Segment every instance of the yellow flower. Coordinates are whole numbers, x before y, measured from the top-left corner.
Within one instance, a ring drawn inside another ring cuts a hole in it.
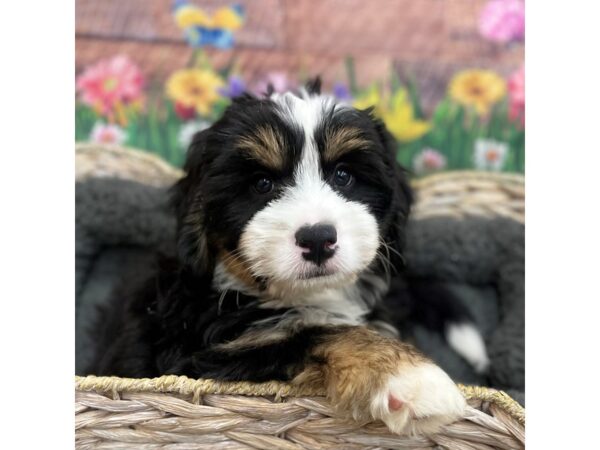
[[[394,94],[391,100],[391,108],[382,108],[379,113],[386,126],[392,135],[398,140],[402,142],[408,142],[418,139],[428,132],[431,126],[428,122],[419,119],[415,119],[412,105],[408,99],[405,90],[401,89]]]
[[[506,83],[501,77],[492,71],[482,70],[467,70],[456,74],[449,84],[449,93],[452,98],[459,103],[465,106],[474,107],[479,115],[484,115],[488,113],[491,106],[502,98],[506,93]]]
[[[381,97],[380,92],[375,84],[369,90],[359,97],[353,102],[353,106],[358,109],[365,109],[373,106],[375,115],[381,118],[392,135],[398,140],[402,142],[407,142],[415,140],[423,136],[430,128],[430,124],[424,120],[415,119],[412,105],[407,98],[406,91],[402,89],[398,90],[393,96],[390,101]]]
[[[216,28],[223,28],[227,30],[232,31],[239,29],[243,23],[243,17],[237,12],[232,9],[233,8],[224,7],[218,9],[213,16],[213,22],[212,26]]]
[[[185,5],[178,8],[174,14],[176,22],[179,28],[184,29],[194,26],[199,26],[208,27],[212,26],[212,18],[207,15],[203,10],[190,5]]]
[[[184,5],[177,8],[174,14],[175,20],[179,28],[186,30],[191,27],[202,27],[211,29],[218,28],[233,31],[239,29],[243,23],[243,16],[231,7],[224,7],[220,8],[211,16],[203,10],[194,6],[188,5]]]
[[[372,85],[369,90],[354,100],[353,104],[354,108],[362,110],[366,109],[370,107],[376,107],[381,101],[379,91],[376,85]]]
[[[184,69],[173,73],[167,81],[166,86],[167,95],[176,102],[188,107],[194,107],[199,114],[204,115],[208,115],[214,103],[219,97],[218,88],[224,85],[223,80],[216,74],[213,71],[201,69]]]
[[[424,120],[415,119],[412,105],[408,99],[405,90],[401,89],[396,92],[392,97],[390,101],[381,97],[377,86],[373,85],[369,90],[359,97],[353,102],[353,106],[358,109],[366,109],[372,106],[376,116],[381,118],[392,135],[398,140],[402,142],[407,142],[415,140],[421,137],[430,130],[430,124]]]

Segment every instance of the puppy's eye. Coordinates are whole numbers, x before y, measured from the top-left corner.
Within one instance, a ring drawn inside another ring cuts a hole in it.
[[[346,187],[350,185],[353,181],[353,177],[350,172],[343,168],[336,168],[333,177],[333,181],[336,186],[342,187]]]
[[[263,176],[264,177],[259,177],[255,183],[254,187],[256,191],[260,194],[265,194],[270,192],[273,188],[273,184],[272,180],[268,178]]]

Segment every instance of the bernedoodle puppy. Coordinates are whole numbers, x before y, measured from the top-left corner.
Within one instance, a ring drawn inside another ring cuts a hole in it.
[[[382,419],[393,432],[432,432],[462,416],[466,404],[455,384],[441,369],[409,345],[400,341],[394,322],[384,308],[393,272],[403,266],[403,238],[412,195],[404,172],[396,161],[396,144],[383,125],[369,110],[361,111],[321,94],[318,80],[296,93],[268,93],[263,99],[247,94],[235,99],[219,121],[194,137],[185,166],[186,175],[173,188],[178,224],[178,257],[163,260],[158,271],[145,284],[132,288],[131,295],[118,295],[97,334],[102,352],[93,370],[99,375],[149,377],[170,374],[225,380],[267,381],[273,379],[324,387],[337,411],[360,420]]]

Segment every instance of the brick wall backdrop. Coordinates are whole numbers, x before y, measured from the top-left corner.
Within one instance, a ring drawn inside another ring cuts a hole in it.
[[[393,67],[403,78],[411,74],[417,78],[423,93],[426,108],[441,97],[450,75],[460,68],[473,67],[491,68],[506,76],[521,64],[524,54],[524,45],[501,46],[484,41],[477,33],[477,17],[486,0],[197,0],[192,3],[210,10],[219,6],[237,3],[244,5],[247,17],[245,26],[236,34],[236,47],[230,51],[208,50],[217,69],[228,63],[233,55],[248,81],[257,80],[269,71],[286,71],[292,77],[301,73],[321,75],[326,86],[337,80],[346,80],[344,61],[347,55],[354,57],[358,84],[365,85],[372,81],[386,79]],[[152,81],[161,82],[174,70],[187,64],[192,51],[185,43],[171,16],[169,0],[76,0],[76,70],[80,70],[86,65],[104,57],[126,52]]]

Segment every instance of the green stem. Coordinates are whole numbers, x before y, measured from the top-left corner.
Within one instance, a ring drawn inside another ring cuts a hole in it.
[[[358,88],[356,83],[356,79],[354,61],[353,57],[349,56],[345,60],[345,65],[349,83],[349,86],[352,93],[356,94]]]

